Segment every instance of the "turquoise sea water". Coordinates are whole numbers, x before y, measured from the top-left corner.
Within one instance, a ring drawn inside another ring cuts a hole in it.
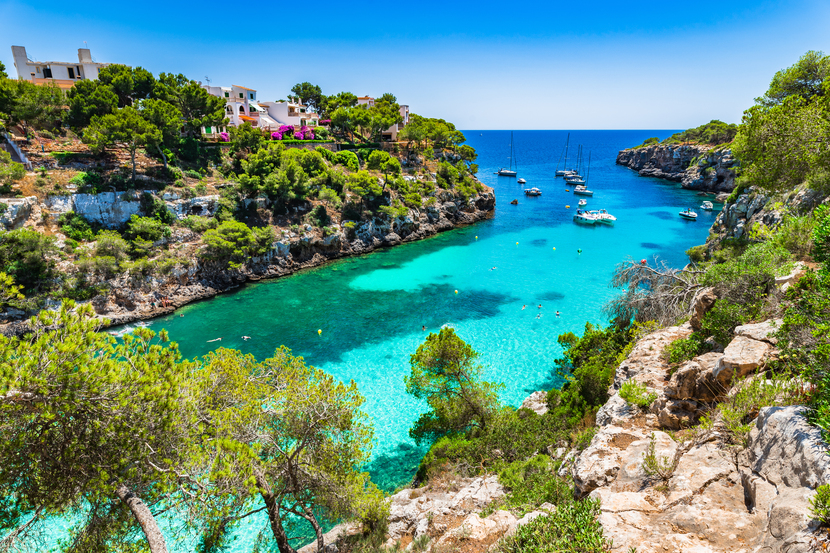
[[[702,198],[672,182],[643,178],[615,163],[616,152],[654,135],[667,136],[667,131],[571,131],[571,153],[580,142],[592,155],[589,208],[605,208],[619,219],[614,227],[584,227],[571,222],[578,199],[554,173],[567,132],[563,131],[517,131],[514,135],[520,177],[543,190],[542,197],[526,198],[514,178],[498,177],[493,173],[508,161],[509,131],[465,131],[468,141],[479,152],[480,180],[495,189],[497,204],[495,218],[422,241],[332,263],[285,278],[255,284],[182,308],[175,315],[150,323],[155,331],[165,327],[186,357],[200,356],[219,346],[238,349],[262,359],[282,345],[344,381],[355,380],[366,399],[365,408],[375,423],[376,442],[370,469],[377,484],[388,491],[411,480],[424,450],[411,442],[406,431],[424,407],[404,393],[403,377],[409,371],[408,359],[428,333],[450,325],[481,354],[485,378],[505,383],[502,401],[517,406],[530,392],[558,385],[552,363],[562,352],[555,339],[563,332],[581,333],[586,322],[603,323],[602,305],[616,293],[607,286],[614,266],[629,257],[638,260],[658,256],[679,267],[687,262],[685,249],[704,242],[717,212],[700,212],[698,222],[682,221],[677,214],[683,207],[700,205]],[[233,551],[247,551],[263,521],[252,521],[240,534]]]
[[[428,333],[449,324],[481,354],[485,378],[506,383],[502,400],[516,406],[528,393],[558,385],[551,367],[561,352],[555,338],[565,331],[581,333],[586,321],[604,323],[601,307],[615,292],[607,286],[614,266],[627,258],[652,258],[655,254],[677,266],[687,263],[683,250],[704,241],[716,212],[702,212],[697,222],[682,220],[677,214],[683,207],[700,205],[702,198],[672,182],[643,178],[614,163],[618,150],[667,131],[571,131],[571,155],[579,144],[592,153],[589,208],[606,208],[619,219],[614,227],[585,227],[571,222],[578,199],[554,173],[567,133],[563,131],[519,131],[514,133],[519,175],[544,192],[541,197],[525,198],[516,179],[493,175],[499,166],[508,164],[509,131],[465,131],[469,143],[478,150],[481,180],[495,189],[498,202],[494,219],[421,241],[334,263],[285,278],[251,285],[181,309],[183,315],[154,321],[152,329],[166,328],[186,357],[200,356],[220,345],[265,357],[284,344],[309,362],[344,380],[354,379],[367,400],[364,406],[375,422],[376,442],[372,471],[378,484],[388,489],[409,481],[423,452],[410,441],[406,432],[423,407],[404,393],[403,377],[408,371],[408,359]]]

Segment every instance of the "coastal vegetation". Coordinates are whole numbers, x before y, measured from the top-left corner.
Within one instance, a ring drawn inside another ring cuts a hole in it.
[[[651,137],[647,139],[641,144],[634,148],[641,148],[660,144],[664,145],[683,144],[698,144],[716,146],[731,143],[738,131],[738,125],[732,124],[728,124],[718,120],[713,120],[708,123],[695,128],[688,129],[674,134],[665,139],[661,142],[659,137]]]
[[[102,68],[98,80],[82,80],[66,94],[0,75],[0,124],[14,133],[23,134],[40,150],[28,151],[39,167],[32,175],[0,149],[0,186],[5,196],[36,196],[40,201],[77,193],[97,194],[113,191],[118,196],[111,201],[139,201],[141,211],[128,221],[88,221],[81,212],[64,212],[52,219],[46,213],[35,230],[21,229],[0,233],[0,269],[21,285],[28,302],[14,304],[33,314],[49,300],[87,300],[114,290],[114,280],[158,277],[187,270],[196,259],[221,270],[238,271],[297,236],[325,238],[341,232],[351,241],[359,224],[377,220],[394,225],[409,216],[456,198],[466,202],[484,189],[476,177],[475,152],[450,122],[414,115],[397,143],[380,144],[381,132],[401,121],[400,107],[393,94],[384,94],[371,105],[359,105],[354,94],[344,92],[325,97],[317,86],[304,82],[293,87],[294,98],[331,119],[331,126],[302,131],[302,140],[288,139],[292,132],[268,133],[247,123],[233,128],[218,142],[201,137],[201,129],[225,124],[225,101],[179,73],[154,75],[144,69],[114,64]],[[334,137],[322,146],[305,135]],[[169,208],[169,201],[184,203],[177,214]],[[48,102],[42,96],[48,92],[61,98]]]

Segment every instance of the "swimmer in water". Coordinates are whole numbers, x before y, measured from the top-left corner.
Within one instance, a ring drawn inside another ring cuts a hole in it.
[[[541,303],[540,305],[539,303],[538,308],[541,309],[542,307]]]
[[[249,336],[242,336],[242,338],[245,342],[246,341],[250,339],[252,338]]]
[[[525,310],[526,306],[527,305],[523,305],[522,310]]]
[[[495,270],[498,268],[494,266],[495,267],[493,267],[489,270],[493,271],[491,270]]]
[[[208,342],[213,342],[220,341],[222,340],[221,336],[220,338],[218,338],[211,340],[206,341]]]
[[[556,311],[556,316],[558,317],[560,316],[560,312],[558,311]]]
[[[426,330],[425,325],[422,326],[422,331],[425,331]]]

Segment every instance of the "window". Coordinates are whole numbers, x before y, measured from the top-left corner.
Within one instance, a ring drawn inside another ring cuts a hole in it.
[[[52,73],[51,68],[47,67],[43,69],[43,74],[44,78],[52,78]]]
[[[229,98],[229,92],[224,92],[224,97]]]
[[[231,106],[227,106],[226,111],[229,113],[233,113],[233,110]]]
[[[249,93],[249,96],[250,100],[254,100],[254,93]]]
[[[75,77],[74,68],[69,67],[67,68],[69,79],[74,79]]]
[[[239,98],[242,99],[244,99],[244,94],[240,92],[241,93],[237,93],[239,94]]]
[[[240,105],[240,109],[239,112],[240,114],[244,114],[245,113],[245,109],[244,105]]]

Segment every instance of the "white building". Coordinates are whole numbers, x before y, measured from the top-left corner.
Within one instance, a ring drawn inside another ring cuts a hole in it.
[[[409,105],[400,105],[400,114],[403,120],[402,122],[394,125],[382,133],[382,138],[397,142],[397,135],[409,122]],[[375,104],[375,98],[367,96],[357,98],[358,105],[365,105],[372,108]]]
[[[299,103],[281,101],[279,102],[261,102],[261,105],[265,107],[269,115],[281,125],[291,125],[298,129],[303,126],[314,127],[319,126],[319,114],[308,111],[307,106]]]
[[[84,79],[94,80],[98,78],[99,69],[111,65],[107,63],[98,63],[93,61],[89,49],[78,49],[78,62],[36,61],[29,58],[26,52],[26,48],[22,46],[12,46],[14,64],[17,71],[18,79],[30,81],[39,85],[46,84],[52,82],[64,90],[70,89],[78,81]]]
[[[239,126],[247,122],[254,127],[266,130],[275,131],[284,125],[290,125],[298,129],[303,126],[316,127],[319,122],[319,114],[308,112],[306,105],[289,102],[258,102],[256,90],[236,85],[229,87],[211,86],[201,85],[212,95],[224,98],[226,102],[226,116],[229,120],[228,126]],[[207,127],[202,129],[203,135],[213,136],[226,129],[220,128]]]

